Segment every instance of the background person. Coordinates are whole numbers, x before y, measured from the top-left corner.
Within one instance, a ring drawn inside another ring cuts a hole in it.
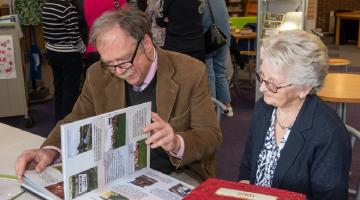
[[[321,87],[328,70],[328,57],[326,47],[317,36],[303,31],[287,31],[267,38],[263,43],[261,51],[261,64],[257,76],[260,83],[260,90],[264,96],[256,104],[250,126],[248,139],[244,154],[241,162],[239,180],[253,184],[269,187],[278,188],[306,194],[308,199],[347,199],[348,189],[348,179],[351,160],[351,150],[348,133],[342,121],[334,111],[317,97],[316,93]]]
[[[208,29],[212,23],[209,7],[209,2],[211,5],[212,11],[214,18],[215,23],[218,28],[226,35],[227,40],[226,45],[215,51],[211,53],[206,55],[206,63],[208,74],[209,83],[211,91],[211,95],[218,100],[224,104],[229,110],[226,114],[226,116],[231,117],[233,116],[233,110],[231,106],[231,98],[229,88],[229,84],[227,78],[226,72],[227,68],[227,57],[229,56],[230,36],[229,18],[228,11],[226,6],[225,1],[213,0],[205,0],[204,15],[202,21],[204,29],[204,34]]]
[[[153,45],[151,38],[150,22],[144,13],[134,8],[127,7],[119,11],[108,11],[95,21],[91,34],[90,41],[101,55],[101,60],[90,67],[88,71],[82,92],[75,105],[72,112],[52,130],[40,149],[36,149],[25,151],[18,157],[16,165],[16,173],[20,180],[27,164],[34,160],[37,164],[35,169],[39,172],[59,157],[59,149],[61,148],[60,125],[66,123],[133,105],[145,102],[152,101],[152,123],[144,127],[144,132],[152,133],[146,142],[151,148],[151,168],[169,174],[178,172],[184,174],[183,170],[191,174],[190,184],[198,183],[207,178],[215,176],[215,154],[220,144],[222,139],[208,89],[207,74],[204,64],[197,60],[179,53],[161,50]]]
[[[81,71],[82,65],[82,60],[81,58],[82,54],[85,50],[85,46],[81,38],[79,31],[78,13],[74,5],[70,1],[46,0],[42,9],[42,19],[45,43],[48,59],[53,71],[54,83],[55,120],[56,122],[64,118],[68,114],[70,113],[79,93]]]
[[[180,1],[176,0],[161,0],[162,3],[159,9],[159,16],[157,19],[157,24],[162,27],[166,27],[166,31],[164,45],[163,49],[179,52],[201,60],[203,62],[205,62],[205,42],[202,23],[204,0],[184,0]]]
[[[111,10],[115,10],[114,0],[84,0],[84,6],[83,4],[84,12],[84,17],[88,27],[88,30],[91,30],[93,24],[96,19],[97,18],[106,11]],[[86,69],[89,67],[94,63],[100,60],[100,56],[99,54],[94,48],[91,43],[87,43],[87,48],[85,53],[86,57]],[[127,1],[125,0],[117,0],[120,9],[121,7],[125,5]]]

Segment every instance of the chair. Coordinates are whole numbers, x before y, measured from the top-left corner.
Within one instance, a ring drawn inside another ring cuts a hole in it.
[[[352,127],[348,125],[346,125],[346,128],[348,132],[350,135],[351,146],[353,150],[354,145],[356,140],[359,141],[360,141],[360,132]],[[349,189],[349,193],[355,195],[355,200],[360,200],[360,180],[358,180],[358,182],[357,189],[355,190]]]
[[[249,57],[248,64],[248,74],[250,82],[252,83],[252,75],[255,71],[256,65],[256,51],[252,51],[251,50],[247,51],[240,51],[240,55],[247,56]]]

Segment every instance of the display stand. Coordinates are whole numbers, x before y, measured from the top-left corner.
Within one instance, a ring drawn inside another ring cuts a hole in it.
[[[16,23],[8,22],[10,23],[0,23],[0,91],[1,95],[0,102],[0,117],[4,117],[24,115],[27,128],[33,126],[33,121],[28,109],[27,99],[27,95],[25,87],[22,58],[19,35],[19,31],[17,27]]]
[[[286,15],[290,12],[301,12],[302,17],[301,21],[302,21],[301,25],[299,29],[303,30],[306,26],[307,0],[259,0],[258,3],[257,28],[257,39],[256,46],[261,47],[263,39],[271,35],[276,34],[280,31],[282,23],[283,23]],[[262,95],[259,90],[259,84],[257,80],[256,84],[255,95],[255,101],[257,101]],[[260,51],[261,48],[257,48],[256,67],[259,70],[260,56],[261,58]]]

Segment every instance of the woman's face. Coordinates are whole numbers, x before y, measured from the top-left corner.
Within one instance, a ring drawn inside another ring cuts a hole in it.
[[[301,102],[299,96],[301,95],[305,97],[308,94],[302,94],[306,91],[296,86],[292,83],[287,80],[283,73],[277,72],[268,64],[266,60],[263,60],[260,66],[260,70],[259,75],[264,80],[260,85],[260,92],[262,92],[264,96],[264,101],[268,104],[279,108],[283,108],[288,107],[294,104]],[[278,89],[275,94],[274,91],[269,91],[269,84],[273,84]],[[268,85],[267,87],[265,82],[267,81]]]

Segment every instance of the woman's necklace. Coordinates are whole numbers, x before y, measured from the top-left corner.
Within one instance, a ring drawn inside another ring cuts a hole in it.
[[[292,128],[293,124],[294,124],[295,120],[287,126],[284,125],[280,123],[280,121],[278,119],[278,112],[276,112],[275,119],[277,124],[279,125],[282,130],[283,128],[283,130]]]

